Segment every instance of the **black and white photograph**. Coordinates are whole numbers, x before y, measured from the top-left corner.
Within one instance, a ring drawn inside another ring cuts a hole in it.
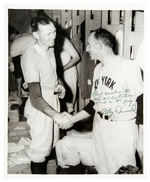
[[[143,99],[144,93],[143,89],[144,81],[144,9],[131,9],[127,10],[121,9],[92,9],[51,9],[50,6],[46,8],[8,8],[8,92],[8,135],[7,174],[56,175],[99,175],[103,174],[126,175],[144,174],[143,122]]]
[[[81,0],[74,2],[67,0],[60,1],[42,0],[21,0],[7,0],[2,3],[0,14],[1,22],[0,36],[1,56],[0,77],[3,81],[0,93],[1,101],[0,115],[1,119],[0,146],[0,181],[41,181],[59,181],[63,182],[72,181],[100,181],[107,182],[127,181],[145,182],[149,181],[149,139],[150,135],[149,128],[149,67],[150,13],[150,4],[145,0],[133,0],[124,2],[104,0]]]

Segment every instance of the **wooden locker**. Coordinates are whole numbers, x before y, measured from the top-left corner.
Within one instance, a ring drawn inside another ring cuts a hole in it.
[[[61,10],[52,10],[51,16],[52,14],[52,19],[59,24],[61,24]]]
[[[124,24],[120,23],[120,11],[118,10],[108,10],[106,11],[102,11],[102,28],[104,28],[111,32],[113,35],[116,35],[117,31],[121,30],[123,29],[123,25]]]
[[[91,30],[94,30],[101,27],[101,10],[87,10],[86,13],[85,23],[86,21],[85,25],[86,23],[85,29],[86,33],[85,37],[86,35],[86,43],[87,41],[87,40],[90,34]]]
[[[68,26],[72,26],[72,19],[71,14],[71,10],[62,10],[61,13],[61,24],[63,28],[68,28]]]
[[[135,11],[134,16],[133,15],[133,11],[125,11],[125,15],[124,30],[124,56],[130,59],[134,60],[136,58],[138,51],[138,49],[143,39],[143,30],[144,26],[143,21],[144,23],[144,17],[143,12]]]

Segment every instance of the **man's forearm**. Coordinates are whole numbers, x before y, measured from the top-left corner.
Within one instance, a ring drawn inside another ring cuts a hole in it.
[[[75,123],[86,118],[90,117],[90,113],[89,115],[85,110],[83,110],[77,113],[78,114],[73,115],[72,120],[73,123]]]
[[[29,98],[31,99],[31,103],[33,107],[49,116],[49,117],[53,117],[56,113],[59,113],[53,109],[42,97],[38,97],[36,98]]]
[[[72,67],[76,64],[77,64],[78,60],[74,60],[72,57],[70,61],[68,62],[70,63],[67,63],[64,67],[64,71],[65,71]]]
[[[49,106],[47,107],[42,111],[47,115],[48,115],[48,116],[53,118],[57,113],[58,115],[58,112],[53,109],[53,108]]]
[[[40,84],[39,82],[35,82],[33,83],[28,83],[28,84],[30,99],[32,106],[38,110],[46,114],[50,117],[52,117],[56,114],[59,113],[53,109],[46,101],[42,96],[41,91]]]
[[[90,101],[83,109],[83,110],[73,116],[73,123],[75,123],[79,121],[94,115],[95,111],[93,108],[94,104],[94,103],[91,99]]]

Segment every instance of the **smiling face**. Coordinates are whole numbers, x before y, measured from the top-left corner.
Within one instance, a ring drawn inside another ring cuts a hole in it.
[[[101,51],[101,44],[97,41],[99,40],[96,40],[94,36],[94,32],[92,33],[91,33],[88,39],[87,44],[86,51],[89,52],[91,59],[97,60],[98,58],[99,60],[100,49]]]
[[[54,46],[56,35],[56,29],[53,23],[51,21],[50,24],[42,25],[44,24],[39,24],[38,26],[38,30],[39,31],[35,32],[35,35],[39,42],[40,43],[46,47]]]

